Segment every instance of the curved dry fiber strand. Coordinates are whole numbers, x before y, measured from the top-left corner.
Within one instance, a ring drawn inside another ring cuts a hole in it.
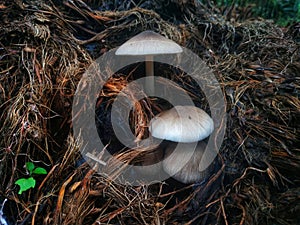
[[[70,123],[65,112],[71,112],[71,94],[75,92],[77,80],[83,71],[81,67],[86,67],[89,63],[90,58],[84,51],[75,46],[74,42],[70,41],[68,32],[57,23],[49,24],[49,20],[42,21],[42,17],[24,16],[22,23],[8,16],[0,30],[1,36],[0,41],[5,50],[1,55],[1,92],[0,97],[1,119],[1,136],[0,147],[11,151],[4,152],[4,165],[8,165],[7,170],[1,176],[1,193],[9,193],[16,188],[13,184],[15,180],[24,175],[24,163],[32,160],[38,165],[42,165],[49,171],[59,159],[64,151],[63,145],[67,144],[67,140],[57,140],[57,128],[64,128],[60,133],[60,137],[67,136],[70,130]],[[17,214],[19,218],[13,217],[14,220],[24,218],[30,219],[31,209],[26,209],[23,203],[35,198],[31,191],[23,196],[14,196],[19,207]],[[52,189],[46,184],[38,194],[35,199],[43,199],[43,201],[51,200],[51,195],[43,197],[45,191],[58,191],[59,181],[50,176]],[[67,78],[74,85],[68,87],[70,96],[60,95],[60,89],[66,89],[66,85],[60,86],[64,82],[60,82],[62,77],[65,81],[68,73],[72,74]],[[5,14],[17,12],[27,13],[13,3],[14,7],[7,7]],[[56,14],[50,7],[46,7],[44,13],[47,18]],[[60,179],[64,179],[66,174],[61,174]],[[56,36],[55,32],[60,32],[60,37]],[[39,219],[36,223],[42,223],[38,214]]]

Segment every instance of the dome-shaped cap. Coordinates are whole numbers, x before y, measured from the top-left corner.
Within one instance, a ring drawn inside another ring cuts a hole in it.
[[[202,140],[209,136],[212,132],[214,128],[214,124],[212,119],[206,112],[201,109],[194,106],[176,106],[169,110],[163,112],[159,114],[150,121],[149,129],[152,136],[161,139],[169,140],[170,141],[186,143],[195,142]]]
[[[147,30],[135,36],[127,41],[122,45],[118,48],[115,54],[118,55],[147,55],[168,54],[172,54],[181,53],[182,49],[178,44],[171,40],[166,38],[161,35],[149,30]]]

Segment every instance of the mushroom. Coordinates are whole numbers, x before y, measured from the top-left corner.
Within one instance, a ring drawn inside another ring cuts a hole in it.
[[[3,210],[5,204],[7,200],[6,197],[2,203],[2,205],[0,211],[0,224],[3,225],[8,225],[7,221],[6,220],[3,215],[4,215]]]
[[[171,40],[166,38],[161,35],[154,32],[150,30],[147,30],[135,36],[127,41],[122,45],[118,48],[115,54],[118,55],[125,55],[132,56],[141,55],[145,56],[146,64],[146,76],[151,78],[150,82],[145,84],[147,92],[154,93],[154,78],[153,57],[154,55],[169,54],[176,54],[182,52],[182,48],[176,43]]]
[[[173,145],[172,144],[167,147],[165,151],[165,158],[163,162],[163,168],[166,173],[170,175],[177,180],[185,184],[189,183],[193,183],[203,181],[209,176],[213,166],[210,166],[204,170],[200,172],[199,165],[203,155],[206,148],[206,143],[203,141],[199,141],[195,147],[195,143],[178,143],[177,147]],[[176,147],[176,152],[174,151],[175,147]],[[186,163],[183,167],[183,163]]]
[[[206,146],[205,142],[202,140],[208,137],[213,132],[214,126],[212,118],[203,110],[194,106],[175,106],[175,107],[159,114],[150,121],[149,129],[153,137],[159,138],[173,142],[166,147],[165,154],[165,158],[163,162],[163,167],[164,171],[182,183],[191,183],[203,180],[209,174],[209,167],[207,170],[201,171],[200,162]],[[178,144],[174,152],[174,147],[177,141]]]

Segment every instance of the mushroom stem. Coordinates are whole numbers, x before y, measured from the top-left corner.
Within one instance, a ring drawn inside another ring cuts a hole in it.
[[[146,75],[148,78],[148,82],[145,83],[146,94],[147,93],[149,95],[154,95],[155,88],[154,87],[154,70],[153,55],[147,55],[145,56],[146,60]]]
[[[196,142],[192,143],[180,143],[176,146],[172,144],[166,148],[165,153],[165,158],[163,162],[163,168],[165,172],[177,180],[183,183],[191,183],[203,181],[209,177],[213,168],[213,163],[203,170],[199,169],[203,163],[203,159],[206,148],[206,141],[201,141],[197,143]],[[177,150],[174,152],[175,148]]]

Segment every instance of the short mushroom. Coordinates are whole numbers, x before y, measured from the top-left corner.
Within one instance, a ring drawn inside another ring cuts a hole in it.
[[[176,54],[182,52],[182,48],[176,43],[171,40],[166,38],[161,35],[149,30],[147,30],[135,36],[127,41],[122,45],[118,48],[115,54],[118,55],[125,55],[132,56],[141,55],[145,56],[146,62],[146,75],[152,80],[146,84],[146,90],[153,94],[154,90],[154,78],[153,57],[154,55],[169,54]]]
[[[199,141],[196,145],[193,143],[178,143],[177,147],[172,145],[167,146],[165,150],[165,158],[163,162],[163,168],[166,173],[170,175],[177,180],[183,183],[191,183],[203,181],[209,176],[212,168],[212,165],[201,172],[199,168],[199,163],[200,163],[203,155],[206,148],[206,143],[203,141]],[[184,162],[188,162],[183,166],[182,166]],[[176,153],[174,150],[176,147]]]
[[[163,167],[164,171],[182,183],[191,183],[203,180],[208,174],[208,170],[200,171],[200,162],[206,146],[205,142],[202,140],[208,137],[213,132],[214,126],[212,118],[203,110],[194,106],[175,106],[175,107],[159,114],[150,121],[149,129],[153,137],[179,143],[174,152],[174,144],[170,144],[165,151],[165,158],[163,162]],[[182,162],[186,162],[185,166]]]
[[[5,218],[4,219],[4,214],[3,209],[5,204],[7,200],[8,199],[4,199],[4,202],[3,200],[2,205],[0,211],[0,224],[3,225],[8,225],[8,224]]]

